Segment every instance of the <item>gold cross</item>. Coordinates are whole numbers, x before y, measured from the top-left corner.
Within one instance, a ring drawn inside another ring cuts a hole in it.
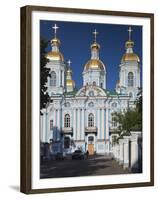
[[[54,26],[52,27],[54,30],[54,34],[56,38],[57,29],[59,28],[55,23]]]
[[[96,28],[94,32],[92,32],[94,35],[94,40],[96,44],[96,38],[97,34],[98,34],[100,33],[96,31]]]
[[[70,59],[67,61],[67,62],[70,68],[71,63],[72,63]]]
[[[127,30],[129,33],[129,40],[131,40],[131,32],[133,31],[130,26],[128,30]]]

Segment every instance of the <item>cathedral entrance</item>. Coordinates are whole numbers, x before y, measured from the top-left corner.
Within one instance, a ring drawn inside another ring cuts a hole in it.
[[[88,149],[89,155],[93,155],[94,153],[94,137],[93,136],[89,136],[88,139]]]
[[[70,138],[68,137],[64,137],[64,148],[67,149],[70,147]]]

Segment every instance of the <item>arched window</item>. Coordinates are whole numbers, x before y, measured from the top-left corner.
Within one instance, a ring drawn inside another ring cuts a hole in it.
[[[132,72],[129,72],[128,75],[128,86],[132,87],[133,85],[134,79],[133,81],[134,77]]]
[[[50,82],[50,86],[56,86],[56,74],[53,70],[53,72],[51,72]]]
[[[93,85],[96,86],[96,82],[94,81],[93,80]]]
[[[117,123],[114,117],[112,117],[112,127],[117,127]]]
[[[103,88],[103,83],[100,83],[100,87]]]
[[[70,115],[68,114],[66,114],[64,118],[64,127],[70,127]]]
[[[94,127],[94,116],[91,112],[88,116],[88,127]]]

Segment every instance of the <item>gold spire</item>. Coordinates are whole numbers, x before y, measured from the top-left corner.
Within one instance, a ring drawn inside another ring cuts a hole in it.
[[[92,31],[92,34],[94,34],[94,43],[96,43],[96,36],[100,33],[96,31],[96,28],[93,33]]]
[[[60,44],[60,40],[56,37],[57,33],[57,31],[59,28],[55,23],[54,26],[52,28],[54,31],[54,37],[51,41],[51,44],[54,45],[59,46]]]
[[[99,58],[99,52],[100,46],[97,42],[97,38],[96,38],[99,33],[100,32],[95,31],[97,30],[95,28],[94,32],[91,33],[94,35],[94,41],[91,45],[91,59],[85,64],[84,69],[85,71],[90,70],[105,70],[105,67],[103,63]]]
[[[125,45],[126,49],[126,53],[122,56],[121,62],[132,61],[140,62],[140,60],[137,54],[133,53],[134,41],[133,42],[131,38],[132,36],[132,31],[133,31],[131,27],[129,27],[127,31],[128,31],[128,41],[126,41]]]
[[[61,44],[59,39],[57,37],[57,31],[59,28],[55,23],[54,26],[52,28],[54,31],[54,37],[51,41],[52,51],[49,52],[49,54],[48,52],[46,56],[49,60],[54,61],[64,61],[64,58],[62,54],[59,50],[59,48],[60,44]]]
[[[131,34],[133,30],[132,30],[130,26],[128,30],[127,30],[129,33],[129,42],[131,39]]]
[[[75,83],[73,79],[72,81],[72,76],[71,63],[72,63],[70,59],[67,61],[68,67],[66,74],[66,84],[67,90],[68,92],[73,91],[74,87],[75,87]]]
[[[132,48],[134,45],[134,43],[131,39],[132,31],[133,31],[130,26],[128,30],[127,29],[129,36],[128,41],[126,41],[125,46],[127,48]]]
[[[92,31],[92,33],[94,36],[94,41],[91,46],[91,49],[100,49],[100,45],[96,42],[97,35],[100,33],[96,31],[96,28],[93,33]]]
[[[68,67],[67,72],[67,76],[71,76],[72,75],[72,71],[70,65],[71,67],[71,63],[72,63],[70,59],[67,61]]]
[[[59,28],[55,23],[54,26],[51,28],[54,29],[54,37],[56,38],[57,29],[59,29]]]

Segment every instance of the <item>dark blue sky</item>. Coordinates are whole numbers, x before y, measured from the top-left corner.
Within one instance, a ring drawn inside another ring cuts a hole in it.
[[[68,22],[52,21],[40,20],[40,33],[43,38],[50,40],[54,37],[54,33],[52,27],[56,23],[59,28],[57,31],[57,36],[61,42],[60,50],[64,57],[66,62],[69,58],[72,62],[71,67],[73,71],[73,78],[75,81],[77,88],[81,88],[83,83],[82,80],[82,74],[84,67],[86,63],[90,58],[90,46],[94,40],[94,35],[91,33],[96,29],[99,33],[97,36],[97,42],[101,45],[100,54],[100,60],[102,60],[106,67],[107,75],[107,89],[111,90],[115,88],[116,82],[119,78],[119,66],[122,56],[125,52],[125,43],[128,39],[128,34],[127,30],[130,25],[122,25],[106,24],[90,23]],[[132,34],[132,39],[135,43],[134,52],[137,53],[142,61],[142,26],[135,26],[131,25],[133,31]],[[51,51],[50,43],[46,51]]]

